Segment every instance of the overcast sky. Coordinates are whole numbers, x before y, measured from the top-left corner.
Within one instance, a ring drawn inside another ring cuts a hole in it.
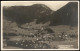
[[[29,6],[35,4],[44,4],[48,6],[50,8],[55,11],[59,9],[65,5],[69,2],[71,1],[4,1],[0,3],[3,5],[1,6]]]

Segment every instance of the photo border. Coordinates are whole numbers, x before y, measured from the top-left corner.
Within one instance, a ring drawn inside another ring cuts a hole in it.
[[[3,14],[2,16],[3,10],[2,12],[3,9],[1,4],[1,51],[2,50],[79,50],[79,1],[70,1],[73,2],[78,2],[78,49],[4,49],[2,48],[3,46]],[[3,2],[5,1],[1,1],[1,3]]]

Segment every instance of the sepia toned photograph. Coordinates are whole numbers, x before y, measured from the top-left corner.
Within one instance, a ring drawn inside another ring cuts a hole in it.
[[[8,50],[12,49],[13,50],[19,49],[20,50],[24,50],[33,49],[31,50],[38,49],[49,49],[53,50],[58,49],[56,50],[67,49],[67,50],[74,49],[79,49],[79,2],[77,1],[2,1],[1,4],[1,25],[2,23],[1,28],[1,49],[6,50],[4,49]]]

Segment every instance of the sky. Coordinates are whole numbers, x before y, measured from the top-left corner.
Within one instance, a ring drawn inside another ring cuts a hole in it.
[[[51,9],[55,11],[59,9],[71,1],[3,1],[1,2],[2,6],[29,6],[35,4],[45,4],[47,6]]]

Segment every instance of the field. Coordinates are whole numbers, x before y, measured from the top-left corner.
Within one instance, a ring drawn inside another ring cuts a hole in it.
[[[78,45],[77,41],[78,42],[76,38],[75,40],[69,41],[53,41],[49,43],[49,41],[43,41],[46,43],[50,45],[51,47],[51,49],[57,49],[55,48],[61,49],[59,48],[67,49],[64,47],[65,48],[61,47],[57,47],[60,45],[62,45],[66,46],[64,45],[73,46],[71,47],[66,47],[69,49],[77,49],[78,48],[77,44]],[[10,46],[6,46],[8,47],[4,47],[4,49],[22,49],[22,48]]]
[[[47,44],[50,45],[51,48],[48,49],[77,49],[78,48],[78,38],[77,38],[78,36],[77,32],[78,32],[77,27],[70,27],[70,26],[66,26],[66,25],[59,25],[59,26],[49,26],[49,28],[51,28],[55,32],[55,35],[58,37],[58,34],[62,32],[67,32],[65,33],[66,35],[70,35],[72,34],[75,35],[76,37],[73,38],[68,38],[68,36],[67,36],[67,40],[63,40],[63,41],[62,40],[52,40],[52,41],[50,41],[49,40],[48,41],[46,40],[46,41],[41,40],[41,42],[46,43]],[[36,28],[35,27],[33,23],[32,27],[29,28],[30,31],[27,31],[27,29],[25,30],[24,29],[16,28],[16,27],[14,27],[12,29],[14,29],[14,30],[17,29],[17,33],[16,34],[17,34],[17,36],[3,36],[9,38],[10,41],[20,41],[20,40],[27,40],[27,41],[31,40],[31,41],[37,41],[37,38],[39,40],[39,39],[42,39],[42,35],[40,37],[33,37],[33,38],[32,37],[27,37],[26,36],[25,37],[21,35],[34,35],[35,36],[34,34],[35,34],[35,32],[37,32],[37,30],[35,31]],[[24,49],[19,47],[14,47],[14,46],[4,46],[4,49]],[[23,33],[23,34],[20,35],[18,33],[20,33],[20,32]],[[8,40],[4,41],[4,45],[6,43],[6,41],[8,41]],[[32,33],[33,32],[33,34],[29,34],[29,32],[31,32]],[[34,27],[35,29],[33,30],[33,29],[30,29]],[[39,24],[38,28],[39,28],[39,26],[42,26]],[[42,31],[46,33],[45,30]],[[43,36],[46,36],[47,34],[45,34]],[[26,27],[25,25],[24,27]],[[72,28],[71,30],[70,28]],[[39,33],[41,33],[40,31]],[[37,25],[36,25],[37,26]],[[40,29],[41,29],[41,28]],[[12,30],[11,30],[12,31]],[[14,32],[14,31],[13,31]],[[22,31],[22,32],[21,31]],[[59,39],[59,38],[58,38]]]

